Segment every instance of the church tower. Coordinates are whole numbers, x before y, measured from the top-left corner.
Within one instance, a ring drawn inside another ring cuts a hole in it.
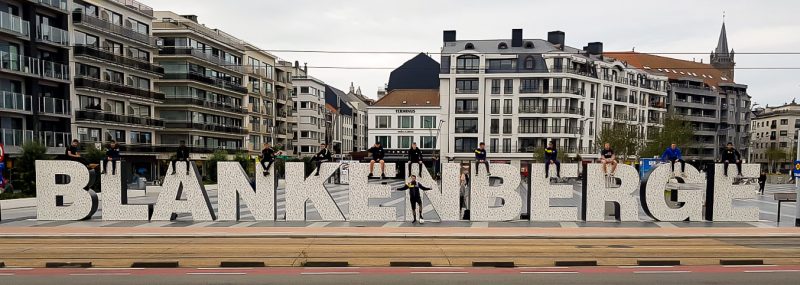
[[[735,64],[734,57],[735,54],[732,48],[729,52],[725,24],[723,20],[723,22],[718,42],[715,50],[711,52],[710,57],[710,61],[711,65],[718,69],[722,71],[723,75],[733,82],[734,79],[734,68]]]

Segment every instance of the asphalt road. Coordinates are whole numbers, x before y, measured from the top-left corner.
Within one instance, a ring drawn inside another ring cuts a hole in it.
[[[292,269],[280,268],[230,268],[226,269],[212,268],[184,269],[116,269],[112,270],[86,269],[39,269],[21,270],[5,269],[0,272],[0,284],[24,285],[29,284],[53,284],[56,279],[59,285],[86,284],[145,284],[149,285],[168,284],[350,284],[415,284],[456,284],[460,285],[479,284],[621,284],[745,284],[750,285],[797,284],[800,279],[800,267],[779,267],[771,266],[749,267],[735,266],[731,267],[719,266],[695,267],[681,266],[677,267],[596,267],[574,268],[564,267],[538,268],[335,268]]]

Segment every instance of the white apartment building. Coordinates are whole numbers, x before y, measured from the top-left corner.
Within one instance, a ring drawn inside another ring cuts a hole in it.
[[[602,43],[594,42],[581,49],[565,46],[565,34],[559,31],[549,32],[548,39],[523,39],[522,29],[514,29],[509,40],[456,40],[456,31],[443,31],[444,45],[442,49],[440,78],[441,116],[447,121],[441,134],[442,160],[449,158],[462,162],[475,160],[473,150],[481,142],[485,142],[489,151],[488,157],[492,163],[508,163],[518,167],[530,161],[534,150],[544,148],[550,140],[569,156],[597,157],[599,132],[604,128],[629,127],[638,129],[643,139],[660,128],[667,110],[665,102],[667,77],[629,66],[622,62],[603,56]]]
[[[320,144],[324,142],[325,136],[325,83],[318,79],[307,75],[292,78],[296,95],[294,102],[297,110],[296,115],[298,123],[295,129],[295,153],[299,156],[312,156],[319,151]]]
[[[755,116],[751,123],[750,160],[756,163],[760,163],[765,169],[768,167],[769,171],[790,171],[797,153],[793,151],[796,147],[798,138],[798,130],[800,130],[800,104],[794,102],[780,106],[760,108],[754,111]],[[775,159],[771,160],[766,153],[770,148],[783,150],[787,154],[784,159]]]
[[[414,141],[424,151],[438,149],[437,138],[448,129],[440,124],[444,116],[439,105],[439,90],[431,89],[398,89],[390,92],[368,107],[368,137],[370,146],[379,141],[385,149],[407,150]]]

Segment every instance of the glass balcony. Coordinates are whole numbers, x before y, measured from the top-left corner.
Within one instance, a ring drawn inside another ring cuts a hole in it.
[[[12,129],[0,129],[0,144],[3,144],[5,146],[22,146],[24,143],[33,139],[33,131],[28,130]]]
[[[28,114],[32,113],[32,96],[23,94],[4,91],[0,91],[0,110],[14,111],[19,112],[28,113]]]
[[[74,47],[74,54],[77,56],[86,56],[104,60],[110,62],[144,71],[164,75],[164,68],[160,66],[144,61],[137,59],[125,57],[91,46],[79,45]]]
[[[68,11],[67,2],[66,0],[29,0],[29,1],[41,4],[41,5],[50,7],[63,12],[67,12]]]
[[[519,106],[519,113],[538,114],[572,114],[579,115],[583,114],[583,109],[578,108],[556,107],[527,106]]]
[[[44,144],[48,147],[63,147],[67,145],[71,142],[71,134],[67,132],[61,132],[43,131],[38,133],[38,141]]]
[[[164,121],[160,119],[150,118],[149,117],[133,116],[118,114],[96,110],[87,110],[85,109],[76,111],[75,116],[76,121],[94,121],[135,125],[160,128],[164,127]]]
[[[69,67],[66,65],[26,56],[18,54],[12,54],[4,51],[0,51],[0,70],[18,72],[33,76],[52,79],[63,80],[69,80]]]
[[[224,102],[220,102],[210,101],[206,99],[198,97],[190,96],[177,96],[171,95],[165,99],[165,104],[185,104],[199,106],[217,110],[224,111],[239,113],[243,113],[246,111],[242,106],[238,105],[229,104]]]
[[[43,114],[58,115],[67,115],[67,116],[71,114],[70,101],[62,99],[49,97],[39,97],[39,107],[38,112]]]
[[[216,56],[210,53],[210,50],[204,51],[204,50],[187,47],[164,47],[159,51],[159,55],[188,55],[208,62],[213,64],[235,72],[241,73],[245,73],[245,68],[241,65]]]
[[[141,13],[149,16],[153,16],[153,8],[152,8],[137,1],[131,0],[110,0],[112,1],[120,4],[129,8],[137,11]]]
[[[132,87],[121,85],[114,83],[101,81],[97,79],[85,77],[76,77],[74,81],[76,88],[85,88],[116,93],[122,95],[128,95],[151,100],[165,100],[165,94],[163,93],[140,89]]]
[[[162,79],[169,80],[179,80],[183,79],[195,81],[215,86],[223,89],[240,93],[246,93],[249,91],[244,87],[239,84],[229,81],[217,78],[210,77],[200,73],[190,72],[185,73],[167,73]]]
[[[41,25],[37,27],[37,39],[40,41],[58,45],[63,46],[69,46],[70,42],[69,41],[70,37],[68,32],[62,29],[54,27]]]
[[[91,15],[84,14],[82,11],[75,11],[73,14],[73,23],[85,25],[94,28],[99,31],[113,34],[149,45],[155,45],[155,39],[149,35],[123,26],[118,25]]]
[[[526,134],[580,134],[582,129],[575,127],[548,126],[547,126],[519,126],[519,133]]]
[[[189,121],[165,121],[164,123],[166,128],[171,129],[191,129],[204,131],[217,132],[221,132],[235,134],[244,134],[245,130],[239,126],[232,126],[212,124],[201,123]]]
[[[0,12],[0,31],[10,33],[19,36],[30,36],[30,26],[29,22],[24,20],[20,17],[11,14],[6,12]]]

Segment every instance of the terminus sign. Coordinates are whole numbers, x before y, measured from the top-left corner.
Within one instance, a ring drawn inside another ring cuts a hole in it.
[[[473,174],[470,198],[471,221],[504,221],[518,219],[524,203],[530,204],[530,219],[536,221],[604,221],[607,202],[614,202],[616,217],[622,221],[639,221],[639,206],[654,219],[662,221],[758,221],[758,208],[734,207],[734,199],[755,199],[755,185],[735,185],[732,177],[714,174],[723,172],[722,164],[716,164],[705,176],[687,164],[686,175],[675,188],[679,191],[678,202],[671,206],[665,199],[664,191],[672,177],[669,167],[661,166],[652,171],[645,183],[641,183],[637,171],[631,166],[621,165],[617,171],[617,183],[608,184],[599,164],[589,164],[582,173],[582,205],[552,206],[551,199],[573,198],[572,186],[553,184],[544,177],[544,164],[530,165],[529,200],[524,201],[517,189],[522,180],[514,166],[497,164],[492,166],[492,176],[502,180],[501,185],[490,185],[488,176],[483,173]],[[176,219],[177,214],[189,213],[195,221],[239,221],[242,203],[246,204],[255,219],[261,221],[276,221],[276,179],[272,176],[256,175],[254,189],[246,173],[237,162],[220,162],[218,166],[218,211],[214,211],[196,169],[192,167],[188,175],[181,171],[165,178],[159,195],[155,204],[128,204],[125,186],[120,175],[105,174],[100,178],[103,191],[102,208],[102,220],[122,220],[165,221]],[[87,187],[93,178],[83,165],[70,161],[37,161],[37,174],[38,220],[79,220],[91,218],[100,204],[96,193]],[[324,221],[344,221],[345,217],[322,183],[338,169],[339,163],[323,163],[319,176],[304,177],[303,163],[287,163],[285,203],[287,221],[306,221],[306,203],[311,201]],[[391,197],[391,186],[367,182],[369,164],[356,163],[349,165],[349,221],[395,221],[399,208],[369,204],[370,199],[386,199]],[[423,196],[443,221],[460,220],[459,197],[459,164],[446,162],[443,166],[442,185],[437,185],[427,174],[420,179],[422,183],[433,188]],[[562,177],[577,177],[579,164],[563,164]],[[759,165],[744,165],[744,175],[749,178],[758,176]],[[396,175],[396,165],[387,164],[386,175]],[[411,219],[409,201],[406,197],[405,219]],[[503,199],[502,206],[493,206],[497,198]],[[259,165],[256,173],[263,172]]]

